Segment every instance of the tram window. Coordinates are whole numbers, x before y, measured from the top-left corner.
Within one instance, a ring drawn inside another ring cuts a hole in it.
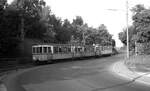
[[[39,47],[39,53],[42,53],[42,47]]]
[[[59,46],[58,50],[59,48],[59,52],[62,52],[62,50]]]
[[[32,53],[36,53],[36,47],[33,47],[32,49]]]
[[[62,47],[62,51],[63,53],[67,53],[67,47]]]
[[[64,47],[61,47],[60,50],[60,52],[64,53],[65,50]]]
[[[66,47],[65,49],[66,53],[70,52],[67,50],[70,48]]]
[[[77,48],[77,51],[80,52],[80,48]]]
[[[47,53],[47,47],[43,47],[44,53]]]
[[[51,53],[51,47],[48,47],[48,53]]]
[[[71,47],[71,52],[75,52],[75,48],[73,47]]]
[[[40,49],[41,48],[37,47],[37,53],[40,53]]]
[[[71,52],[71,48],[68,48],[68,52]]]
[[[64,47],[64,52],[67,53],[68,49],[67,51],[67,47]]]
[[[54,53],[58,53],[59,52],[58,47],[54,47]]]
[[[79,49],[75,48],[75,52],[78,52],[78,50]]]
[[[78,48],[78,52],[81,52],[81,48]]]
[[[87,52],[87,48],[84,48],[84,51]]]

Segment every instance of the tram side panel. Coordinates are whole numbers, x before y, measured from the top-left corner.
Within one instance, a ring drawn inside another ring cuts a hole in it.
[[[94,52],[95,50],[95,56],[101,56],[101,48],[102,47],[99,46],[95,47]]]
[[[54,46],[54,52],[52,56],[54,56],[52,58],[53,60],[58,59],[65,59],[72,58],[71,49],[71,47],[69,46]]]
[[[84,57],[84,46],[72,46],[72,51],[71,49],[72,57],[73,58],[77,58]]]
[[[101,49],[101,54],[103,55],[108,54],[112,54],[112,47],[110,46],[103,46]]]
[[[85,57],[95,56],[95,54],[94,47],[92,46],[85,46],[85,52],[84,50],[85,55],[84,53]]]

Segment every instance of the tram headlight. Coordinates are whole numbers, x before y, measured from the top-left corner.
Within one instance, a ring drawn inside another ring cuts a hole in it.
[[[36,57],[33,56],[33,60],[36,60]]]

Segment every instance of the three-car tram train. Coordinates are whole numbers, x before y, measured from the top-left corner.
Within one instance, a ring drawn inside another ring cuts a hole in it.
[[[45,62],[44,61],[46,62],[59,59],[63,59],[78,58],[85,57],[96,56],[100,56],[106,54],[112,54],[113,50],[112,51],[112,46],[107,46],[91,45],[79,45],[63,44],[36,44],[38,45],[33,45],[32,48],[32,57],[33,61],[38,62],[43,62],[41,61]]]

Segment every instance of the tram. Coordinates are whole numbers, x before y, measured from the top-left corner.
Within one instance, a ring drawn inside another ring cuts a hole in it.
[[[78,58],[84,57],[99,56],[106,54],[110,54],[113,53],[112,50],[112,46],[108,46],[92,45],[79,45],[63,44],[37,44],[32,46],[32,58],[34,62],[39,62],[46,61],[46,62],[55,60],[59,59],[63,59]]]

